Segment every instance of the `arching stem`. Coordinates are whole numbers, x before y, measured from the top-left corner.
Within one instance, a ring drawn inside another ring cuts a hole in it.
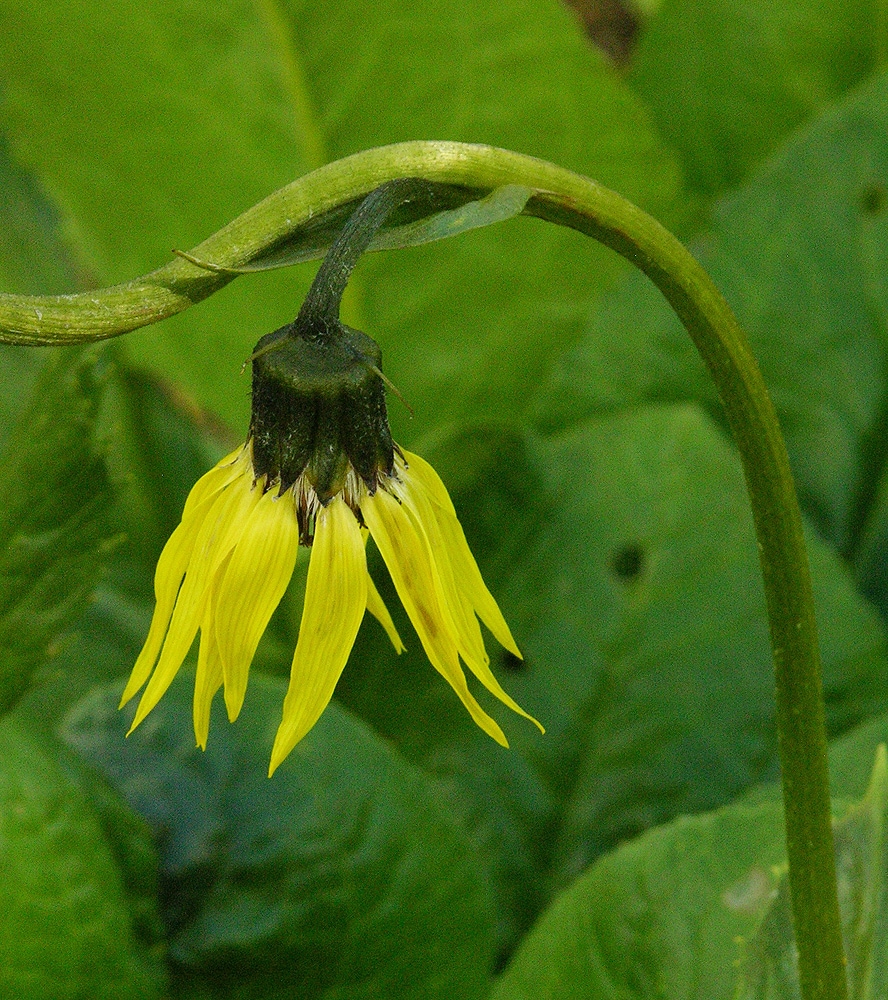
[[[768,611],[776,681],[777,721],[786,821],[791,893],[803,1000],[844,1000],[847,996],[831,824],[821,672],[809,569],[800,513],[786,450],[774,409],[744,333],[710,278],[679,241],[643,211],[595,182],[549,163],[499,149],[455,143],[413,142],[366,151],[316,170],[266,199],[192,251],[193,256],[224,269],[242,267],[295,239],[306,226],[398,178],[413,178],[485,192],[511,183],[535,191],[524,212],[580,231],[611,247],[646,273],[677,312],[703,358],[719,390],[741,456],[756,527]],[[113,336],[177,313],[232,280],[233,274],[209,271],[181,258],[142,278],[110,289],[65,298],[0,296],[0,339],[16,343],[61,344]]]

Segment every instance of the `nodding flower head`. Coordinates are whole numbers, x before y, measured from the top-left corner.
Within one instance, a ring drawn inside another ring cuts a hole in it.
[[[308,324],[296,322],[260,340],[253,357],[253,407],[249,439],[197,482],[186,503],[182,519],[160,556],[155,577],[156,606],[149,634],[121,699],[124,705],[145,685],[132,726],[136,728],[166,692],[200,630],[193,712],[197,744],[206,748],[212,699],[221,686],[230,721],[236,719],[243,705],[250,665],[260,639],[291,578],[300,544],[311,547],[304,606],[282,717],[271,755],[270,775],[317,721],[331,698],[367,610],[382,624],[398,653],[405,647],[369,574],[365,550],[368,535],[373,538],[430,662],[453,688],[477,724],[504,747],[508,745],[501,728],[470,693],[462,663],[498,699],[520,715],[531,718],[503,689],[491,671],[478,619],[515,657],[521,655],[497,604],[484,583],[444,485],[428,463],[394,444],[388,427],[379,347],[367,336],[336,323]]]

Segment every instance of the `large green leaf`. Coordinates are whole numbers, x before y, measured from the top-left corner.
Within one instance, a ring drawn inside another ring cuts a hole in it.
[[[738,939],[752,934],[775,885],[770,868],[782,859],[784,851],[780,807],[775,803],[753,807],[735,806],[712,814],[684,819],[652,831],[605,857],[559,896],[527,938],[492,994],[492,1000],[641,1000],[653,997],[671,1000],[707,1000],[732,996],[740,950]]]
[[[190,680],[178,681],[141,729],[124,741],[129,719],[117,711],[120,685],[96,690],[73,710],[64,727],[65,738],[94,766],[98,767],[150,823],[160,839],[170,953],[180,973],[179,989],[209,989],[214,997],[350,1000],[361,997],[474,998],[482,994],[491,968],[492,922],[488,889],[462,831],[444,806],[435,785],[349,715],[333,706],[270,781],[264,774],[286,687],[281,681],[252,680],[244,714],[235,726],[217,720],[205,755],[193,747]]]
[[[883,74],[817,121],[732,198],[720,203],[712,233],[697,248],[701,259],[746,328],[779,412],[804,506],[822,532],[839,548],[852,552],[868,510],[885,457],[884,435],[886,350],[888,223],[884,209],[888,178],[888,76]],[[645,278],[632,276],[597,312],[581,343],[563,357],[555,377],[540,396],[536,410],[542,426],[559,426],[596,410],[635,405],[640,400],[696,399],[721,416],[712,384],[677,318]]]
[[[648,833],[604,857],[560,895],[534,928],[493,991],[492,1000],[546,1000],[569,996],[578,1000],[661,997],[665,1000],[690,1000],[732,996],[765,1000],[800,1000],[786,873],[783,819],[777,788],[770,790],[771,801],[733,805],[718,812],[677,821]],[[878,753],[869,791],[861,803],[845,810],[835,826],[837,866],[851,1000],[876,1000],[884,996],[888,939],[885,887],[888,864],[884,836],[886,797],[885,746]]]
[[[707,815],[682,819],[648,833],[602,858],[558,897],[527,938],[493,993],[493,1000],[632,997],[701,998],[734,996],[734,984],[741,975],[749,996],[794,1000],[800,995],[792,958],[792,935],[786,886],[784,834],[780,788],[773,785],[758,790],[756,798]],[[850,956],[849,983],[853,1000],[874,1000],[884,995],[888,938],[885,885],[888,862],[884,841],[886,784],[884,750],[876,749],[888,732],[888,715],[858,728],[829,749],[834,794],[847,799],[863,793],[863,801],[843,813],[836,827],[837,860],[845,942]]]
[[[84,794],[44,749],[10,716],[0,724],[0,887],[4,904],[0,913],[0,994],[6,997],[27,996],[33,1000],[152,1000],[161,996],[164,977],[160,959],[135,934],[125,887],[99,821]]]
[[[96,583],[111,543],[112,527],[108,516],[112,498],[108,477],[95,440],[95,422],[100,386],[93,357],[79,349],[58,353],[43,370],[35,386],[31,402],[21,415],[0,457],[0,701],[0,712],[8,710],[31,685],[35,671],[57,654],[59,641],[75,622]]]
[[[584,39],[568,12],[555,0],[511,0],[491,6],[451,0],[424,8],[403,0],[374,5],[352,0],[334,5],[287,0],[213,5],[156,0],[113,4],[92,0],[40,7],[13,0],[0,11],[0,62],[4,94],[3,117],[13,153],[56,198],[70,245],[102,283],[130,277],[166,262],[171,248],[191,246],[254,202],[312,166],[370,145],[416,137],[484,141],[538,154],[596,176],[659,213],[670,205],[676,186],[676,168],[653,134],[637,100]],[[589,254],[580,238],[528,220],[517,225],[460,238],[456,246],[417,249],[368,261],[357,277],[364,293],[351,296],[351,320],[380,336],[391,375],[419,412],[415,425],[400,427],[403,437],[467,409],[520,409],[556,346],[575,337],[587,302],[616,274],[617,262],[603,252]],[[187,315],[129,337],[135,356],[183,383],[198,399],[241,428],[246,427],[247,393],[236,372],[259,336],[293,319],[307,276],[302,272],[245,277]]]
[[[888,919],[885,909],[885,885],[888,880],[888,854],[885,836],[886,807],[888,803],[888,761],[884,744],[878,750],[867,795],[834,824],[835,851],[849,998],[853,1000],[880,1000],[888,988]],[[788,879],[784,878],[762,922],[745,946],[736,1000],[802,1000]]]
[[[394,665],[377,630],[368,628],[339,686],[339,696],[424,766],[447,778],[485,850],[506,916],[520,927],[553,889],[571,879],[602,852],[637,832],[684,812],[700,812],[728,801],[776,769],[772,667],[758,557],[738,456],[697,408],[665,405],[598,418],[545,441],[491,427],[458,435],[434,454],[488,578],[526,658],[522,664],[505,655],[493,661],[508,691],[548,728],[545,736],[494,706],[515,749],[506,753],[477,731],[451,692],[427,664],[407,623],[402,632],[410,649]],[[879,617],[857,595],[837,559],[813,539],[812,554],[831,729],[837,732],[886,704],[888,665]]]
[[[884,23],[875,4],[858,0],[816,0],[798,4],[797,0],[666,0],[648,25],[637,51],[631,77],[635,89],[645,98],[662,132],[681,156],[691,185],[708,196],[736,184],[795,127],[875,69],[886,43]]]

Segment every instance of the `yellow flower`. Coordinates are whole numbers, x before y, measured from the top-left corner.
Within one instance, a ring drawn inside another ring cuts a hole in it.
[[[252,439],[200,479],[187,500],[181,522],[163,550],[155,576],[156,606],[149,634],[121,699],[122,707],[146,684],[130,731],[140,724],[168,689],[200,629],[193,715],[197,744],[206,748],[212,698],[222,686],[229,720],[235,721],[243,704],[251,661],[272,613],[283,596],[295,566],[300,540],[312,543],[303,614],[280,725],[271,756],[269,776],[313,726],[329,702],[347,660],[366,608],[383,625],[398,653],[405,648],[368,572],[364,545],[369,530],[390,573],[397,592],[433,666],[449,682],[477,724],[502,746],[509,746],[503,732],[470,692],[460,659],[492,694],[514,711],[538,724],[504,691],[490,669],[478,618],[514,656],[521,656],[501,612],[482,579],[443,483],[424,459],[396,448],[390,469],[380,468],[369,481],[348,465],[340,490],[331,496],[320,498],[311,475],[304,473],[282,491],[281,479],[255,474]]]

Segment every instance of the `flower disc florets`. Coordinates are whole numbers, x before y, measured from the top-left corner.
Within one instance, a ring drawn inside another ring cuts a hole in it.
[[[384,384],[378,370],[382,357],[378,345],[365,334],[337,322],[336,328],[308,328],[295,322],[261,339],[253,356],[253,405],[251,429],[255,475],[284,492],[293,486],[302,543],[311,545],[318,506],[327,504],[332,497],[341,494],[353,511],[358,514],[360,483],[373,495],[382,476],[391,476],[394,466],[394,447],[388,424]]]

